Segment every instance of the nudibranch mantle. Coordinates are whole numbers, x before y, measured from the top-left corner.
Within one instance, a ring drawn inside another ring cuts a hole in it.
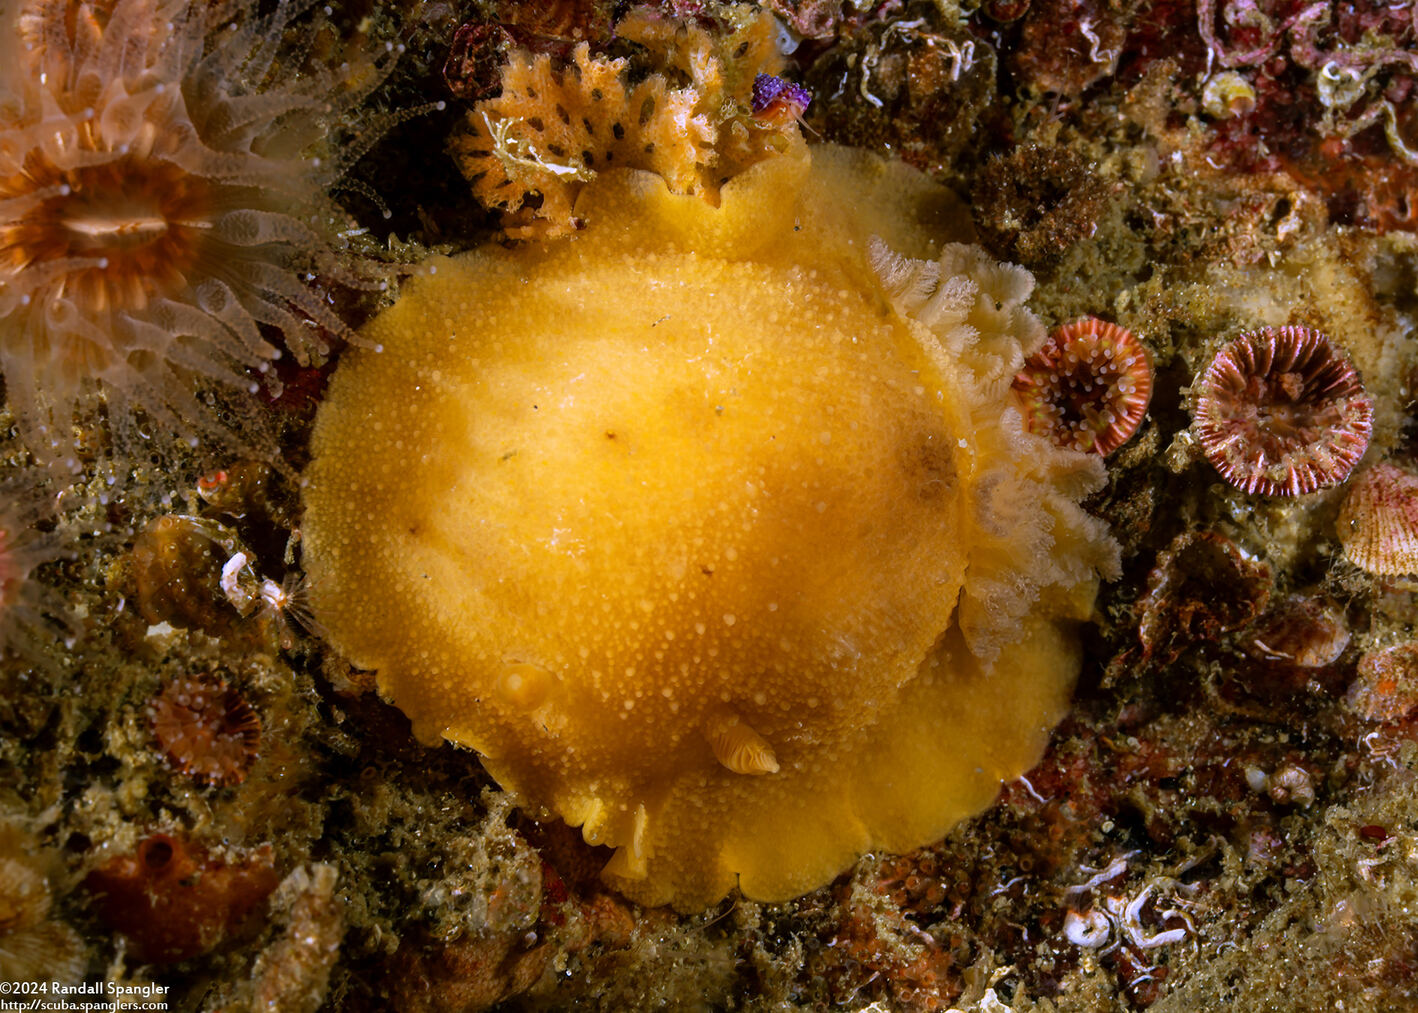
[[[1045,332],[1023,305],[1033,279],[967,245],[969,218],[945,191],[908,168],[845,149],[799,146],[728,181],[717,204],[669,192],[660,177],[634,170],[605,171],[577,199],[584,229],[566,238],[436,260],[364,334],[382,353],[353,348],[337,370],[314,433],[303,526],[313,606],[334,647],[368,670],[424,740],[446,739],[478,751],[491,774],[535,811],[581,827],[587,841],[616,848],[604,877],[635,900],[695,910],[738,886],[752,899],[784,900],[824,884],[868,849],[908,850],[938,838],[1035,762],[1065,708],[1080,662],[1073,626],[1090,613],[1098,578],[1117,571],[1117,549],[1105,526],[1076,505],[1102,482],[1102,462],[1026,433],[1010,395],[1011,380]]]

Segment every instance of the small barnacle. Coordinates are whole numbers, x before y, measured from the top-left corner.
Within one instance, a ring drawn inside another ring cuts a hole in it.
[[[1395,645],[1366,652],[1360,659],[1356,675],[1347,692],[1346,703],[1349,709],[1365,720],[1376,722],[1392,722],[1401,721],[1418,709],[1418,641],[1409,641]]]
[[[1149,404],[1153,386],[1152,366],[1146,349],[1130,331],[1090,316],[1055,329],[1045,344],[1028,358],[1024,369],[1014,379],[1013,388],[1023,405],[1026,428],[1065,448],[1107,456],[1129,439],[1139,427]]]
[[[279,883],[269,844],[245,853],[222,857],[179,835],[156,832],[143,840],[133,854],[114,857],[101,864],[84,879],[84,887],[93,895],[92,908],[102,921],[128,939],[131,953],[141,961],[152,963],[174,962],[211,951],[242,927],[252,913],[262,904]]]
[[[1243,75],[1233,70],[1225,70],[1214,75],[1203,85],[1202,104],[1207,114],[1216,119],[1236,118],[1250,113],[1256,107],[1256,92]]]
[[[1356,481],[1339,512],[1337,528],[1345,556],[1351,563],[1376,576],[1391,577],[1418,574],[1418,477],[1404,468],[1389,462],[1382,462],[1365,471]]]
[[[1198,383],[1192,428],[1207,458],[1228,482],[1247,493],[1271,496],[1298,496],[1338,484],[1347,478],[1368,446],[1372,422],[1372,403],[1351,360],[1325,335],[1307,327],[1287,326],[1244,333],[1220,350]]]
[[[758,74],[754,79],[751,104],[754,119],[760,123],[776,127],[784,127],[795,122],[799,122],[811,101],[811,93],[804,87],[770,74]]]
[[[294,646],[297,631],[303,630],[317,637],[324,637],[324,630],[314,616],[310,604],[310,586],[304,574],[288,573],[279,584],[268,578],[262,579],[258,587],[259,604],[257,614],[259,619],[274,628],[280,646],[288,650]]]
[[[173,767],[197,779],[216,785],[240,784],[257,755],[261,737],[261,722],[255,711],[239,693],[218,676],[204,673],[171,681],[147,706],[147,715],[155,737]]]
[[[1303,767],[1294,763],[1287,763],[1270,773],[1257,766],[1247,766],[1244,771],[1248,786],[1258,794],[1266,794],[1277,804],[1295,804],[1306,808],[1315,801],[1316,795],[1312,775]]]

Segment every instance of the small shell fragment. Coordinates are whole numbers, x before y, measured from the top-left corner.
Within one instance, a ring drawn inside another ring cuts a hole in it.
[[[1289,595],[1271,606],[1256,622],[1255,631],[1249,640],[1248,649],[1251,655],[1264,661],[1285,663],[1302,668],[1322,668],[1336,661],[1350,642],[1351,636],[1342,612],[1333,602],[1301,595]]]
[[[1203,88],[1202,105],[1207,114],[1215,119],[1226,119],[1245,116],[1256,108],[1256,93],[1251,84],[1237,71],[1222,71],[1209,78]]]
[[[1346,558],[1355,565],[1372,574],[1386,577],[1418,574],[1418,476],[1385,461],[1369,469],[1357,480],[1341,508],[1337,523],[1338,533]]]

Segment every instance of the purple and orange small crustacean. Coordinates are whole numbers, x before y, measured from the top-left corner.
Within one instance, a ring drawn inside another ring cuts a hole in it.
[[[1055,328],[1044,345],[1030,356],[1012,384],[1022,406],[1027,430],[1048,438],[1062,448],[1107,456],[1135,434],[1146,414],[1153,387],[1152,363],[1145,347],[1131,331],[1091,316]]]
[[[753,116],[758,122],[775,127],[784,127],[795,121],[800,122],[811,100],[811,93],[805,87],[769,74],[758,74],[754,80],[751,100]]]
[[[1227,481],[1244,492],[1269,496],[1298,496],[1345,482],[1369,445],[1374,405],[1350,359],[1324,334],[1308,327],[1287,326],[1243,333],[1219,351],[1197,384],[1192,428],[1205,456]]]

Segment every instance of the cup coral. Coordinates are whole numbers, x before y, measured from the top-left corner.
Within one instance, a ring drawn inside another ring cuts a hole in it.
[[[1246,332],[1222,348],[1198,382],[1192,427],[1206,457],[1228,482],[1247,493],[1269,496],[1303,495],[1344,482],[1369,446],[1374,404],[1349,358],[1327,335],[1309,328],[1293,326]]]
[[[942,237],[969,227],[948,194],[908,168],[845,149],[797,147],[728,181],[716,207],[643,171],[605,171],[584,186],[574,210],[589,225],[569,238],[442,259],[365,332],[385,353],[353,352],[337,371],[316,425],[303,528],[313,607],[335,647],[377,677],[423,738],[472,746],[503,785],[617,851],[604,876],[637,900],[695,909],[738,885],[751,898],[786,899],[824,883],[867,849],[911,850],[989,804],[1002,782],[1031,767],[1065,708],[1080,658],[1071,626],[1090,612],[1098,572],[1116,572],[1116,544],[1076,502],[1102,482],[1103,463],[1025,431],[1009,384],[1044,332],[1025,307],[1031,276]]]
[[[1127,329],[1090,317],[1057,328],[1043,346],[1031,356],[1012,384],[1024,409],[1027,427],[1063,446],[1107,456],[1131,438],[1143,421],[1152,394],[1153,375],[1150,357],[1141,342]]]
[[[173,767],[199,780],[218,785],[240,784],[257,757],[261,736],[261,719],[241,694],[218,676],[205,673],[190,677],[181,677],[169,683],[148,705],[147,712],[155,737]]]
[[[324,194],[389,122],[369,122],[334,156],[324,147],[385,73],[380,63],[314,73],[285,50],[284,35],[311,2],[281,3],[262,16],[254,3],[197,4],[179,0],[33,0],[0,5],[0,359],[8,397],[26,442],[39,457],[73,467],[72,429],[77,405],[96,389],[104,393],[113,425],[132,428],[134,407],[160,423],[150,435],[200,426],[210,436],[224,433],[195,389],[200,381],[253,387],[250,372],[281,354],[268,338],[275,333],[301,362],[326,351],[329,337],[353,335],[308,279],[357,287],[380,284],[374,265],[339,256],[341,216]]]

